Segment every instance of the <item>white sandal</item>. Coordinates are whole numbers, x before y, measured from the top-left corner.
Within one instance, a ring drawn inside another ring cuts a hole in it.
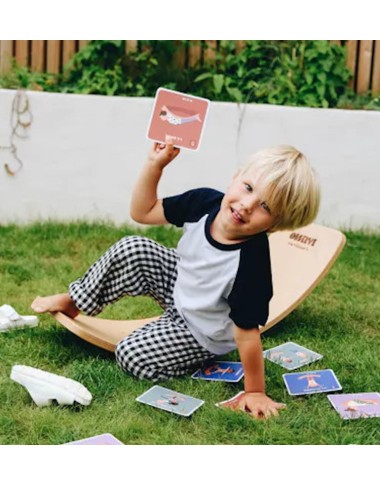
[[[36,404],[41,407],[51,405],[54,399],[61,405],[71,405],[75,402],[84,405],[89,405],[92,399],[92,395],[85,386],[74,380],[35,368],[23,365],[13,365],[10,378],[14,381],[25,387]]]
[[[17,311],[10,305],[5,304],[0,307],[0,332],[8,331],[16,328],[33,327],[38,326],[38,320],[37,316],[23,316],[19,315]]]

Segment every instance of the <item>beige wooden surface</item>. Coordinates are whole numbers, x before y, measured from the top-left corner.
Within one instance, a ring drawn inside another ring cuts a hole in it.
[[[56,74],[60,72],[61,47],[61,40],[47,40],[47,67],[46,71],[49,73],[54,73]]]
[[[271,301],[269,315],[267,324],[260,329],[262,333],[271,328],[282,320],[300,304],[313,290],[326,275],[344,247],[346,240],[344,234],[340,231],[315,224],[312,224],[295,231],[283,231],[272,234],[269,239],[271,254],[274,295]],[[81,315],[73,319],[59,312],[51,315],[61,324],[74,334],[90,343],[110,351],[114,351],[117,343],[135,330],[159,317],[137,320],[109,320]]]
[[[357,90],[358,94],[365,93],[370,90],[371,66],[372,60],[373,42],[372,40],[360,40],[359,62],[358,69]]]
[[[189,49],[189,66],[192,67],[196,66],[201,62],[202,52],[201,40],[193,40],[190,42]]]
[[[42,72],[44,71],[45,47],[45,41],[43,40],[32,40],[31,63],[31,68],[33,71]]]
[[[76,51],[76,41],[74,40],[64,40],[63,43],[63,66],[65,66],[70,60],[72,58]]]
[[[79,40],[79,49],[80,49],[87,45],[90,41],[91,40]]]
[[[11,67],[11,61],[13,53],[13,41],[11,40],[1,40],[0,43],[0,75],[5,73],[8,72]]]
[[[138,41],[136,40],[127,40],[126,43],[126,52],[129,53],[129,52],[133,52],[137,51],[138,47]]]
[[[355,75],[356,71],[357,59],[358,41],[356,40],[348,40],[347,43],[347,65],[350,70],[353,74],[353,76],[349,82],[349,86],[353,89],[354,89],[355,83]]]
[[[26,66],[28,65],[29,57],[29,41],[27,40],[16,40],[15,43],[16,50],[15,57],[18,64],[22,66]]]
[[[204,61],[207,62],[213,63],[215,59],[216,53],[217,44],[217,40],[209,40],[207,41],[206,42],[206,46],[204,50],[203,57],[204,55]]]
[[[376,40],[375,43],[374,61],[373,72],[372,93],[374,95],[379,95],[380,93],[380,40]]]

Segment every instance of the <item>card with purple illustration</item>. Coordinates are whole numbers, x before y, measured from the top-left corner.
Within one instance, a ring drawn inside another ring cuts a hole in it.
[[[293,342],[288,342],[264,351],[263,354],[266,359],[279,365],[288,370],[294,370],[303,366],[319,360],[323,358],[323,356],[305,347]]]
[[[332,405],[344,420],[364,418],[380,417],[380,393],[354,393],[352,394],[345,394],[329,395],[327,396]]]
[[[170,412],[183,416],[189,416],[201,406],[204,404],[204,401],[178,392],[166,388],[158,385],[155,385],[136,399],[136,401]]]
[[[111,434],[107,433],[103,434],[90,437],[84,439],[66,443],[68,445],[123,445],[123,443],[116,438]]]
[[[154,141],[165,143],[166,136],[171,136],[174,140],[174,146],[193,150],[197,150],[199,147],[207,116],[210,100],[163,88],[159,88],[156,93],[155,99],[147,134],[147,138]]]
[[[330,392],[341,390],[342,388],[334,372],[330,369],[325,369],[323,370],[318,370],[288,374],[284,374],[283,377],[287,390],[290,395],[300,395]]]
[[[239,382],[242,378],[244,374],[243,367],[240,362],[220,361],[216,361],[214,362],[210,362],[195,372],[192,376],[193,378],[198,379],[218,381],[231,382]]]

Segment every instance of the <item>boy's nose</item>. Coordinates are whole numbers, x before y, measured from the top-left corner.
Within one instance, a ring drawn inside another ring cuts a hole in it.
[[[244,210],[246,210],[247,213],[251,213],[259,204],[260,202],[259,198],[255,195],[254,194],[250,194],[249,196],[244,198],[241,202],[241,205]]]

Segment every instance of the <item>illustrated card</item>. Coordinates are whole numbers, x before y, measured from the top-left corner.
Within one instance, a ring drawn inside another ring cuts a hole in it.
[[[240,392],[236,394],[236,395],[229,399],[215,404],[218,407],[227,407],[227,408],[234,404],[238,402],[242,394],[243,396],[244,392],[245,391],[240,391]]]
[[[299,345],[293,342],[288,342],[264,351],[263,355],[267,359],[279,365],[288,370],[293,370],[319,360],[323,358],[323,356],[305,347]]]
[[[240,362],[220,361],[212,362],[207,364],[203,367],[195,372],[191,377],[198,379],[218,381],[231,382],[239,382],[242,378],[244,374],[243,367]]]
[[[147,138],[155,141],[164,143],[167,135],[174,137],[174,146],[194,150],[199,148],[202,135],[204,128],[209,106],[209,100],[179,92],[170,90],[163,88],[157,90],[147,134]]]
[[[344,420],[352,419],[380,417],[380,393],[355,393],[353,394],[347,394],[329,395],[327,396],[335,410],[340,414]]]
[[[178,392],[166,388],[158,385],[155,385],[136,399],[136,401],[170,412],[183,416],[189,416],[201,406],[204,404],[204,401]]]
[[[288,374],[284,374],[283,378],[289,394],[292,395],[301,395],[328,392],[341,390],[342,388],[334,372],[330,369],[324,369],[326,370],[321,370],[302,372]]]
[[[111,434],[107,433],[99,435],[98,435],[87,438],[80,440],[67,443],[65,444],[70,445],[123,445],[123,443],[116,438]]]

